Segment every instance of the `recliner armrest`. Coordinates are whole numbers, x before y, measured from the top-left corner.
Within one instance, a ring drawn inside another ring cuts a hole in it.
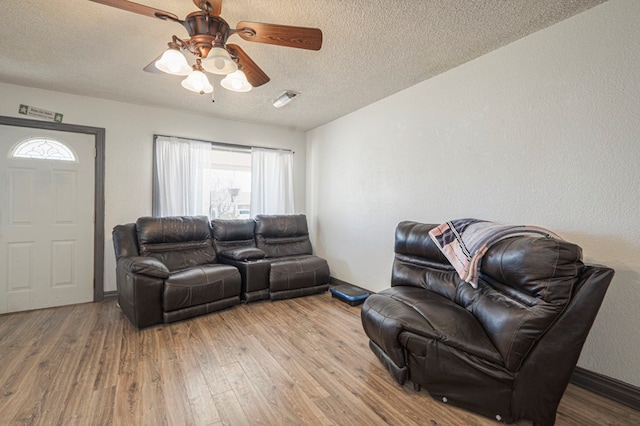
[[[130,257],[125,257],[118,260],[118,267],[132,273],[145,275],[164,279],[169,277],[170,273],[169,269],[161,262],[155,258],[142,256],[132,256]]]
[[[245,248],[240,248],[228,250],[219,253],[219,256],[232,260],[245,261],[257,260],[265,258],[266,253],[262,250],[252,247],[243,247]]]

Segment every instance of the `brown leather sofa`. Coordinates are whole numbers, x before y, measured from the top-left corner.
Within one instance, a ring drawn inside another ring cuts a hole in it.
[[[275,300],[309,295],[324,292],[329,288],[330,271],[326,260],[312,254],[312,246],[309,238],[306,215],[257,215],[255,219],[237,220],[229,220],[217,219],[212,221],[211,225],[215,248],[221,261],[239,268],[243,280],[242,289],[242,298],[247,302],[265,299]]]
[[[410,380],[416,389],[425,388],[432,397],[507,423],[528,419],[542,425],[554,425],[557,408],[577,362],[579,355],[614,273],[609,267],[583,264],[581,247],[564,241],[538,237],[512,237],[494,244],[483,257],[477,290],[462,280],[427,234],[435,225],[403,221],[397,226],[391,288],[368,297],[361,311],[363,327],[370,340],[370,348],[400,385]]]
[[[238,269],[232,266],[218,263],[212,241],[208,218],[204,216],[189,217],[139,218],[136,222],[114,227],[112,235],[117,263],[117,285],[119,306],[135,327],[141,328],[160,323],[167,323],[223,309],[240,303],[241,277]]]

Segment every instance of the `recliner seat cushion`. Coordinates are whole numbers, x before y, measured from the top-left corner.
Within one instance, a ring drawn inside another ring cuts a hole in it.
[[[270,283],[270,292],[275,292],[315,286],[328,283],[330,277],[328,264],[325,259],[311,255],[304,256],[295,256],[271,260]]]
[[[201,265],[215,263],[217,258],[212,243],[208,218],[204,216],[188,216],[183,217],[145,217],[137,219],[136,226],[140,255],[154,257],[163,263],[171,272]]]
[[[236,268],[231,265],[202,265],[173,273],[165,282],[163,293],[163,310],[167,312],[199,305],[238,296],[240,292],[241,285],[240,276]]]
[[[376,296],[383,296],[390,299],[386,304],[400,303],[410,308],[419,315],[418,319],[403,324],[404,331],[438,341],[443,344],[464,352],[474,355],[497,364],[503,365],[503,359],[474,315],[452,301],[435,293],[414,287],[395,287],[381,291]]]

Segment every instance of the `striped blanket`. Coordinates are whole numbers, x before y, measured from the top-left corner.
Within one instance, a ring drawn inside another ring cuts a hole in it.
[[[525,225],[501,225],[493,222],[475,219],[457,219],[443,223],[429,232],[431,238],[454,267],[462,279],[477,289],[480,262],[483,256],[491,245],[506,238],[525,235],[536,235],[561,239],[558,235],[544,228]]]

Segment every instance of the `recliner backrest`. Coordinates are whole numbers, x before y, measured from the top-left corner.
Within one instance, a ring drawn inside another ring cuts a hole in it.
[[[457,286],[460,280],[456,271],[429,236],[429,231],[438,225],[432,224],[426,224],[409,221],[403,221],[397,226],[395,236],[395,256],[392,269],[391,286],[411,286],[425,288],[451,300],[455,300]]]
[[[452,300],[474,314],[503,358],[506,367],[514,372],[537,341],[565,309],[570,301],[574,284],[579,280],[583,269],[582,252],[579,246],[564,241],[542,237],[516,237],[505,239],[491,246],[481,261],[479,287],[475,289],[461,279],[427,234],[435,225],[403,222],[398,225],[396,233],[395,257],[392,276],[392,286],[411,285],[426,288]]]
[[[141,217],[136,222],[137,237],[140,255],[153,257],[161,261],[171,272],[192,267],[216,262],[216,255],[213,247],[208,218],[204,216],[175,216],[171,217]]]
[[[517,370],[523,360],[536,342],[566,308],[571,299],[573,288],[583,269],[581,248],[568,242],[546,237],[527,237],[509,238],[498,242],[491,246],[483,258],[480,270],[480,278],[483,285],[476,290],[465,283],[458,286],[457,302],[475,315],[481,323],[494,344],[503,357],[506,367],[513,371]]]
[[[220,253],[227,250],[232,250],[242,248],[256,248],[255,237],[255,221],[252,219],[213,219],[211,223],[213,242],[214,247],[217,253]]]
[[[308,232],[306,216],[301,214],[296,215],[258,215],[255,217],[256,227],[255,235],[256,239],[256,247],[264,251],[268,258],[299,255],[308,255],[312,254],[312,248]]]

